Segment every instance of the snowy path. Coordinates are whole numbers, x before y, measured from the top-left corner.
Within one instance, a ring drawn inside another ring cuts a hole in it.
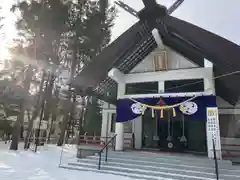
[[[58,167],[61,148],[54,146],[49,146],[43,149],[36,153],[29,151],[20,150],[16,152],[10,151],[6,148],[9,148],[2,142],[0,142],[0,180],[108,180],[112,179],[117,180],[131,180],[130,178],[105,174],[89,172],[74,171],[63,169]],[[63,155],[65,159],[75,156],[75,152],[70,148],[64,148],[65,152],[64,151]]]

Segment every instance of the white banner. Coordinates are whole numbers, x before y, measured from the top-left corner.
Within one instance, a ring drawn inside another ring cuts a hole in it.
[[[214,140],[217,156],[220,159],[222,159],[221,150],[220,130],[219,122],[218,109],[217,107],[210,107],[208,108],[207,109],[207,126],[206,124],[207,132],[207,138],[208,152],[208,156],[209,158],[213,158],[214,157],[213,148],[213,142]]]

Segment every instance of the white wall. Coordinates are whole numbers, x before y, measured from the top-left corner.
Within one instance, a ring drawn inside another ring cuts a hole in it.
[[[136,118],[132,121],[133,123],[133,132],[135,136],[135,148],[137,149],[141,149],[142,147],[142,116],[140,116]]]
[[[168,62],[169,69],[180,69],[191,68],[198,67],[198,65],[197,65],[190,60],[184,57],[170,48],[168,47],[166,47],[167,52]]]
[[[151,53],[141,62],[128,74],[124,74],[119,71],[109,73],[110,77],[118,82],[118,98],[126,98],[125,91],[125,84],[128,83],[147,82],[158,81],[159,86],[159,90],[160,96],[168,96],[172,94],[160,94],[164,92],[164,81],[167,80],[196,79],[200,78],[204,79],[205,89],[206,90],[208,89],[205,87],[211,88],[211,90],[204,93],[215,94],[215,88],[213,78],[213,74],[212,65],[205,68],[200,68],[192,62],[174,51],[168,47],[164,47],[165,51],[166,51],[169,70],[167,71],[161,71],[155,72],[153,64],[153,55],[162,52],[162,48],[157,48]],[[178,94],[179,96],[187,94],[185,93],[181,94]],[[195,93],[189,93],[190,96]],[[142,95],[138,95],[135,97],[139,97]],[[152,96],[151,94],[146,96]],[[153,96],[157,96],[156,94]]]
[[[147,72],[152,72],[154,71],[153,60],[152,62],[153,54],[157,52],[157,49],[151,53],[146,57],[134,68],[130,71],[130,73],[134,73]]]
[[[213,75],[212,68],[196,68],[192,69],[180,69],[164,71],[152,72],[138,73],[130,74],[126,74],[125,77],[125,83],[151,82],[156,81],[176,80],[193,79],[205,79],[203,78],[209,79],[209,80],[213,78]]]
[[[166,46],[164,48],[165,52],[166,50],[166,54],[168,61],[168,69],[182,69],[198,67],[197,65],[192,62],[188,59],[184,57],[170,48]],[[154,72],[153,60],[153,56],[156,54],[160,53],[163,49],[161,48],[157,48],[151,53],[133,69],[130,73],[149,72]]]

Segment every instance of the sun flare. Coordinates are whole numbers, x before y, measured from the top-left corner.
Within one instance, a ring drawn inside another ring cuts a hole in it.
[[[0,13],[0,17],[3,17],[3,20],[1,21],[2,27],[0,30],[0,68],[1,70],[4,63],[2,62],[6,59],[8,59],[12,56],[11,55],[9,51],[8,48],[12,46],[10,45],[13,44],[13,40],[16,36],[17,32],[15,26],[16,16],[11,12],[10,11],[11,8],[13,3],[14,3],[14,0],[3,0],[3,3],[2,0],[0,5],[2,9]]]

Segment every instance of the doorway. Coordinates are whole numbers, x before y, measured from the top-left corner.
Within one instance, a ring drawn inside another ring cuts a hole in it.
[[[190,116],[186,116],[180,113],[178,113],[176,117],[172,117],[172,111],[164,111],[164,118],[158,118],[159,114],[155,114],[153,119],[150,111],[147,111],[143,117],[142,136],[143,137],[142,142],[144,149],[157,149],[161,151],[168,152],[184,152],[203,153],[207,152],[206,143],[206,123],[202,121],[192,120]]]

